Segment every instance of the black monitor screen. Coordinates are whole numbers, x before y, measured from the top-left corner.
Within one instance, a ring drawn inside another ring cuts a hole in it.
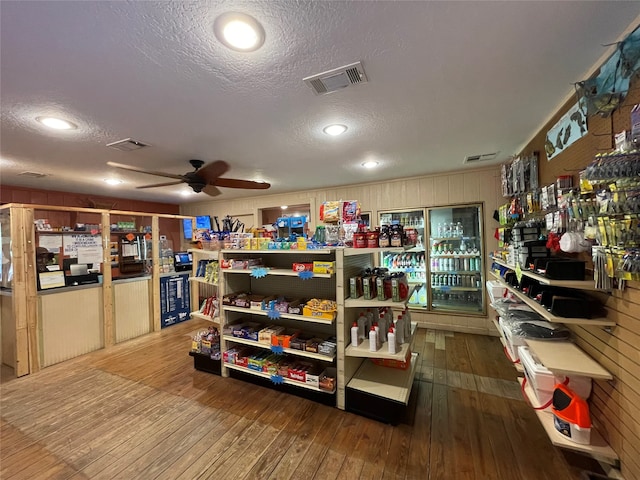
[[[192,254],[187,252],[178,252],[174,254],[175,262],[177,265],[184,264],[188,264],[192,263]]]
[[[192,224],[192,220],[190,219],[183,219],[183,228],[184,236],[183,238],[188,240],[192,240],[193,236]]]
[[[209,216],[197,216],[196,219],[196,228],[199,229],[204,229],[211,230],[211,217]]]

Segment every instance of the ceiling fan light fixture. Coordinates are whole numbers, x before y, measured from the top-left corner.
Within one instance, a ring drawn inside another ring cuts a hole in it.
[[[265,38],[265,33],[261,24],[254,18],[246,14],[234,12],[227,12],[217,17],[214,22],[214,33],[219,41],[232,50],[243,52],[250,52],[258,50],[264,44]]]
[[[55,117],[44,116],[36,117],[36,121],[49,128],[57,130],[71,130],[79,128],[73,123],[63,119]]]
[[[323,130],[324,133],[331,136],[337,136],[342,134],[346,132],[348,128],[346,125],[338,124],[333,124],[325,127]]]
[[[118,185],[123,183],[123,181],[119,179],[111,178],[107,178],[103,180],[105,181],[104,182],[110,185],[114,185],[112,186]]]
[[[287,205],[283,205],[279,208],[281,208],[281,210],[285,210],[289,208],[288,207]]]

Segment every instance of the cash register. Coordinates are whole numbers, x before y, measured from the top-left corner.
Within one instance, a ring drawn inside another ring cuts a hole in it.
[[[192,271],[192,266],[193,258],[191,252],[176,252],[174,255],[174,268],[176,272],[188,271]]]
[[[65,275],[65,286],[74,286],[88,284],[99,283],[99,273],[90,271],[88,264],[83,264],[71,263],[68,265],[69,269],[69,275]]]

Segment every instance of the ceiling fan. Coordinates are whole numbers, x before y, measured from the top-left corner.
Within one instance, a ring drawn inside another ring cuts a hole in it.
[[[203,192],[211,196],[217,196],[222,192],[216,187],[221,187],[245,189],[266,189],[270,188],[270,183],[219,177],[228,170],[229,166],[225,161],[218,160],[206,165],[204,161],[193,159],[188,162],[193,166],[194,170],[181,175],[155,171],[146,170],[141,168],[113,162],[107,162],[108,165],[120,169],[174,179],[174,181],[135,187],[139,189],[176,185],[183,183],[187,183],[196,193]]]

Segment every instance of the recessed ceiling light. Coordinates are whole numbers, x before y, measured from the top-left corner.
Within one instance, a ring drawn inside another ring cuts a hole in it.
[[[327,134],[332,136],[336,136],[340,135],[345,132],[346,132],[347,128],[347,126],[340,124],[334,124],[332,125],[326,126],[323,130],[323,132]]]
[[[370,169],[374,168],[379,165],[379,162],[375,161],[367,161],[360,164],[365,168]]]
[[[284,205],[280,207],[282,210],[285,210],[289,207],[286,205]]]
[[[248,52],[257,50],[263,45],[265,38],[265,33],[261,24],[254,18],[246,14],[231,12],[220,15],[214,22],[214,32],[219,41],[229,48],[237,51]]]
[[[65,120],[53,117],[37,117],[36,121],[50,128],[60,130],[64,130],[77,129],[77,125]]]
[[[110,185],[118,185],[123,183],[122,180],[111,178],[106,178],[108,179],[104,179],[104,182]]]

